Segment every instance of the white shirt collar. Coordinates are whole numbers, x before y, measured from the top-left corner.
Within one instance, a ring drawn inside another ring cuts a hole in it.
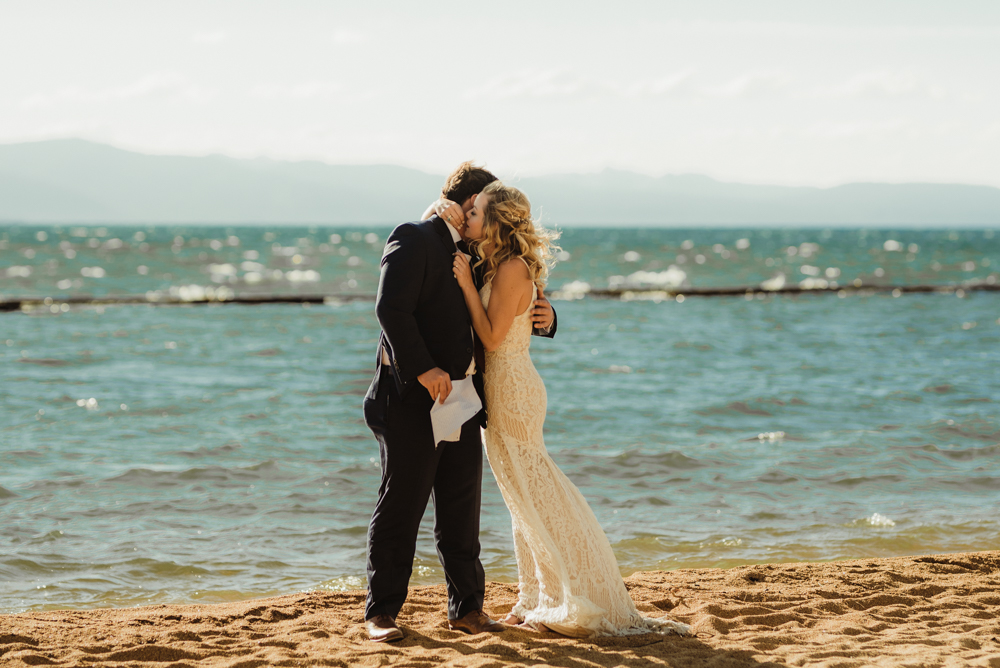
[[[451,234],[452,238],[456,245],[462,240],[461,234],[455,228],[455,227],[446,222],[446,226]]]

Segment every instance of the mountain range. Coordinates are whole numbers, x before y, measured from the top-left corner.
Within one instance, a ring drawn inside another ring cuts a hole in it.
[[[391,165],[333,165],[315,161],[281,161],[269,159],[239,159],[217,155],[200,157],[148,155],[76,138],[0,145],[0,221],[36,223],[88,222],[353,224],[392,223],[415,219],[439,192],[444,176]],[[520,178],[510,182],[525,191],[544,222],[551,225],[664,226],[729,226],[738,225],[976,227],[1000,225],[1000,189],[988,186],[922,183],[853,183],[830,188],[770,186],[728,183],[697,175],[645,176],[616,169],[592,174],[564,174]]]

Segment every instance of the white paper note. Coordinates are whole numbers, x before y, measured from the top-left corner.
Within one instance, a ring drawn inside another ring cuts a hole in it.
[[[482,410],[482,403],[473,383],[473,376],[470,375],[459,381],[452,381],[452,390],[443,404],[435,400],[430,412],[436,447],[441,441],[459,441],[462,426]]]

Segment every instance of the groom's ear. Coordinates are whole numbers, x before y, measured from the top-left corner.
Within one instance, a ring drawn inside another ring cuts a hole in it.
[[[477,194],[473,194],[460,204],[464,212],[468,213],[473,207]]]

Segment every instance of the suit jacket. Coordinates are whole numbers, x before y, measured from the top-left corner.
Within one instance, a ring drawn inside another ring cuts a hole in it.
[[[379,285],[376,301],[376,315],[382,329],[377,354],[377,371],[366,396],[365,419],[373,429],[385,419],[384,411],[375,402],[380,382],[383,350],[390,360],[392,375],[401,398],[416,389],[423,390],[416,378],[436,366],[447,372],[454,381],[464,378],[477,346],[464,296],[453,275],[453,257],[456,247],[446,223],[436,215],[425,221],[400,225],[389,236],[383,253]],[[480,358],[473,381],[485,407],[478,417],[482,427],[486,426],[486,405],[482,378],[483,364]],[[553,337],[556,329],[555,323],[544,336]],[[476,282],[481,285],[482,273],[477,271]]]
[[[376,315],[382,329],[378,352],[379,365],[383,349],[388,354],[399,395],[404,396],[418,385],[416,377],[435,367],[443,369],[455,380],[463,379],[473,357],[474,345],[470,316],[461,290],[453,274],[453,254],[456,248],[446,224],[439,216],[433,216],[430,220],[400,225],[389,235],[381,262],[381,271],[376,303]],[[377,391],[378,373],[371,389]]]

